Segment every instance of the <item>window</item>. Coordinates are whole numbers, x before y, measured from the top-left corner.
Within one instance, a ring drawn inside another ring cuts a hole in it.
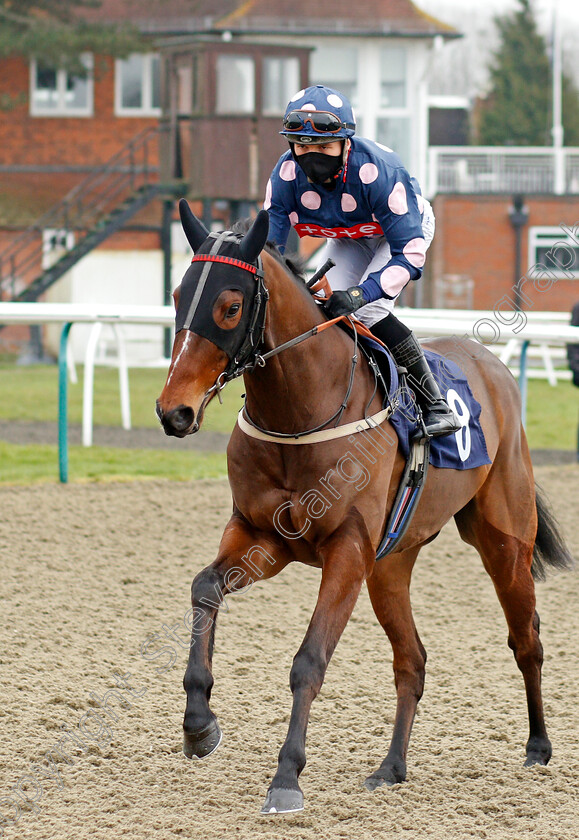
[[[405,166],[409,166],[410,156],[410,122],[408,117],[378,117],[376,124],[376,141],[392,149],[401,159]]]
[[[255,113],[255,68],[253,59],[248,56],[232,55],[219,55],[217,59],[217,93],[216,112],[220,114],[234,114]]]
[[[290,99],[299,89],[299,60],[293,57],[288,58],[265,58],[263,62],[263,86],[262,109],[264,115],[280,115],[284,113],[287,104]]]
[[[193,69],[190,64],[178,67],[176,71],[177,93],[177,111],[179,115],[190,115],[193,110]]]
[[[45,228],[42,232],[42,268],[46,270],[56,263],[64,254],[72,249],[75,243],[75,235],[73,231],[63,229]]]
[[[92,77],[93,59],[91,54],[81,54],[81,60],[86,69],[86,73],[76,74],[33,60],[31,64],[31,94],[30,99],[32,116],[92,116],[93,110],[93,81]]]
[[[379,82],[377,94],[378,106],[376,113],[375,134],[378,142],[394,150],[407,168],[411,167],[413,156],[411,129],[411,119],[407,86],[407,51],[405,46],[388,45],[379,47],[377,66]]]
[[[579,279],[579,241],[561,227],[529,227],[529,264],[531,268],[539,264],[549,271],[553,275],[570,279]]]
[[[158,55],[152,54],[134,54],[125,59],[116,61],[116,101],[115,110],[116,114],[125,116],[159,115],[161,106],[160,99],[160,60]]]
[[[354,109],[359,105],[357,85],[358,71],[358,53],[356,48],[350,47],[319,47],[312,54],[310,61],[310,84],[322,84],[342,92],[350,101]]]
[[[380,57],[380,107],[385,108],[402,108],[406,106],[406,51],[404,47],[382,47]]]

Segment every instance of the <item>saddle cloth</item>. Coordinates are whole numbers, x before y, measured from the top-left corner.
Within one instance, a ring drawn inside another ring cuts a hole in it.
[[[455,362],[425,348],[424,352],[429,366],[443,395],[463,426],[457,433],[431,439],[429,462],[432,466],[450,469],[470,469],[491,463],[487,450],[484,434],[480,424],[481,406],[473,395],[464,373]],[[400,404],[390,421],[396,431],[403,454],[407,459],[410,448],[410,440],[418,427],[414,399],[407,389],[402,389],[397,369],[391,355],[380,342],[359,333],[359,340],[366,350],[372,353],[383,373],[389,372],[389,379],[386,383],[391,400],[396,397]]]

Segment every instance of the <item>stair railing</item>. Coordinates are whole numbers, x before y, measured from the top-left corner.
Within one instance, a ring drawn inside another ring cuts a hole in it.
[[[73,231],[75,235],[73,247],[68,247],[68,238],[65,234],[61,255],[65,255],[98,225],[106,224],[106,219],[126,201],[143,189],[158,182],[158,167],[151,164],[151,146],[158,141],[160,126],[152,126],[142,131],[106,162],[73,188],[63,199],[40,217],[25,231],[14,239],[0,254],[0,299],[8,300],[17,296],[45,267],[45,244],[43,240],[43,232],[48,229],[65,232]]]

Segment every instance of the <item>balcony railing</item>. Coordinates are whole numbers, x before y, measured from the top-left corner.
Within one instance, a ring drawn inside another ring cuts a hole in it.
[[[554,194],[579,194],[579,147],[566,147],[558,149],[550,147],[512,147],[434,146],[429,148],[428,183],[427,196],[432,197],[440,193],[495,193]]]

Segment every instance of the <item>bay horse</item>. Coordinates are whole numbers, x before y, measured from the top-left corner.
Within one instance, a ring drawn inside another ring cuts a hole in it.
[[[393,553],[376,562],[376,553],[405,465],[370,363],[357,351],[351,335],[329,323],[301,279],[268,240],[268,214],[262,210],[246,233],[209,234],[183,198],[180,203],[182,225],[195,255],[176,294],[176,334],[166,383],[157,402],[157,413],[166,434],[183,437],[200,429],[206,407],[229,378],[243,374],[247,401],[226,450],[234,510],[222,536],[217,558],[195,576],[192,586],[192,640],[184,681],[187,700],[184,721],[184,753],[189,758],[211,755],[221,741],[221,731],[209,704],[213,686],[212,659],[217,612],[224,597],[277,574],[295,560],[322,569],[317,604],[289,674],[293,702],[288,731],[262,811],[265,815],[302,810],[304,797],[297,780],[306,763],[305,742],[310,707],[322,685],[327,667],[365,581],[375,614],[392,644],[397,706],[391,742],[385,760],[364,782],[368,789],[404,782],[411,729],[424,684],[426,653],[414,623],[409,596],[411,573],[418,554],[453,516],[463,540],[478,549],[506,617],[509,643],[525,683],[529,723],[525,765],[546,765],[552,753],[545,726],[541,692],[542,648],[535,602],[534,577],[543,577],[546,565],[565,568],[572,564],[551,512],[535,486],[528,446],[522,426],[519,388],[508,370],[489,350],[470,340],[439,339],[428,343],[437,353],[458,355],[480,411],[490,464],[467,470],[430,468],[418,507],[405,535]],[[384,446],[371,449],[362,422],[369,414]],[[367,453],[368,468],[361,463],[362,451]]]

